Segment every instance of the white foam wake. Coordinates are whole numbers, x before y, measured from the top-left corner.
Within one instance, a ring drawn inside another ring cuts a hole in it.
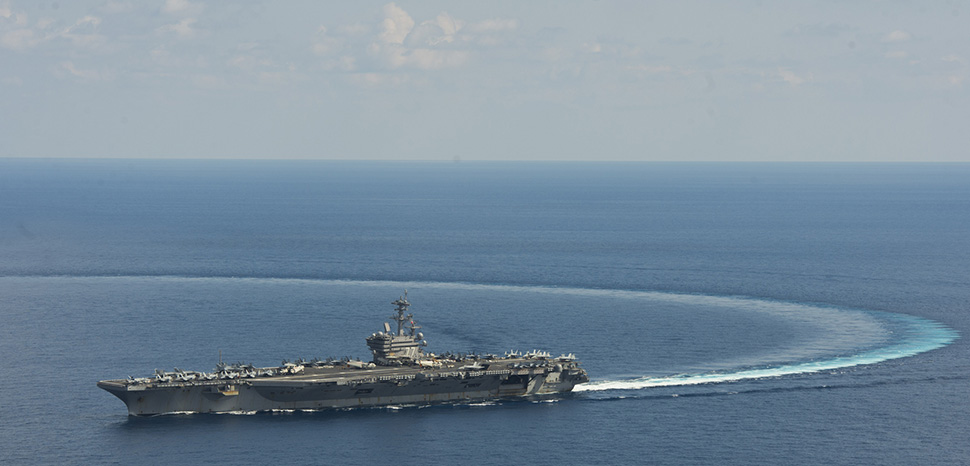
[[[911,356],[945,346],[955,340],[958,336],[957,332],[934,321],[907,315],[870,311],[875,316],[904,326],[901,339],[886,346],[862,352],[856,355],[758,368],[747,368],[734,371],[723,371],[695,374],[681,374],[669,376],[595,381],[575,387],[575,392],[615,390],[636,390],[655,387],[678,386],[733,382],[743,380],[811,373],[876,363]]]

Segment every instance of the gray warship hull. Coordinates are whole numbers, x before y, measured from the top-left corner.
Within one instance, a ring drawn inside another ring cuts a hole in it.
[[[299,375],[241,379],[135,383],[125,380],[105,380],[97,384],[126,403],[130,415],[143,416],[170,413],[207,413],[252,412],[280,410],[319,410],[323,409],[424,404],[557,394],[571,391],[575,385],[588,381],[586,373],[572,362],[545,358],[511,358],[493,360],[485,369],[463,369],[457,364],[430,370],[413,367],[387,367],[365,368],[339,367],[307,368]]]
[[[436,403],[547,395],[569,392],[578,384],[588,382],[588,376],[572,355],[555,357],[537,350],[526,354],[509,353],[502,357],[491,355],[462,356],[426,354],[421,348],[428,345],[410,313],[405,315],[410,305],[405,295],[395,301],[397,314],[389,318],[397,323],[396,333],[387,322],[383,331],[371,334],[366,340],[374,357],[372,363],[344,360],[284,362],[281,366],[257,368],[250,365],[220,363],[213,373],[176,370],[172,372],[157,371],[153,377],[98,381],[98,386],[124,401],[130,415],[143,416],[170,413],[213,413],[324,409]]]

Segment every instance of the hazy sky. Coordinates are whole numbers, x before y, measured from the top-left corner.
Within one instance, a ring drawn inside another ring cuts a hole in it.
[[[938,1],[468,1],[333,2],[329,1],[0,1],[0,156],[291,158],[469,160],[565,160],[970,161],[970,2]]]

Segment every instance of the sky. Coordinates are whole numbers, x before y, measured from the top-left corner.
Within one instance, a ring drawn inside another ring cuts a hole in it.
[[[42,1],[0,0],[0,157],[215,158],[433,160],[790,161],[913,161],[970,162],[970,1],[576,1],[330,1],[78,0]]]

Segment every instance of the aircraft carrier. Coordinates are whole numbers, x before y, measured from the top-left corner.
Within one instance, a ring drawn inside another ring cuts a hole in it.
[[[146,416],[171,413],[223,413],[328,409],[396,405],[411,405],[547,395],[569,392],[576,385],[590,381],[587,374],[572,354],[555,357],[540,351],[525,353],[508,352],[503,355],[462,355],[425,353],[423,347],[428,345],[409,311],[406,290],[404,295],[394,302],[396,314],[389,318],[396,323],[396,332],[385,322],[382,330],[367,337],[366,342],[373,355],[372,362],[343,359],[285,361],[278,367],[256,367],[246,364],[219,364],[213,372],[184,371],[179,369],[169,372],[158,370],[151,377],[99,381],[96,385],[123,400],[131,416]]]

